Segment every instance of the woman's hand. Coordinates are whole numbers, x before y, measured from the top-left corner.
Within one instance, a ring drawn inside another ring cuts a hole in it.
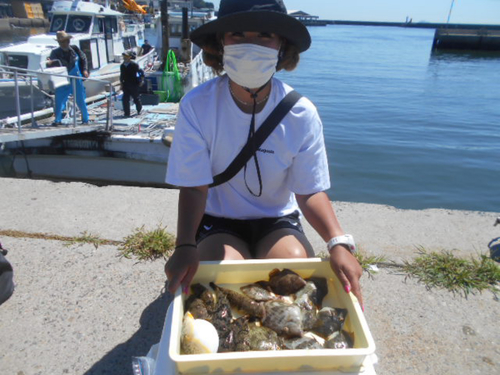
[[[196,232],[204,213],[208,189],[208,185],[196,187],[181,187],[179,193],[177,229],[176,249],[165,265],[165,272],[168,279],[168,291],[174,293],[179,286],[182,286],[183,292],[187,293],[190,284],[197,270],[200,259],[198,249],[195,245]]]
[[[195,246],[189,245],[180,245],[182,246],[177,246],[174,252],[165,265],[165,271],[168,281],[168,291],[173,294],[174,294],[178,287],[182,286],[183,292],[187,294],[189,286],[197,270],[199,263],[199,255],[198,250]]]
[[[344,287],[344,288],[347,293],[351,291],[357,298],[364,312],[364,308],[360,284],[359,281],[362,275],[362,269],[357,259],[342,245],[337,245],[331,249],[330,256],[330,264],[332,269],[335,273]]]

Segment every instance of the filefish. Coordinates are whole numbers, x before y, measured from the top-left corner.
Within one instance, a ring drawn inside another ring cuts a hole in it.
[[[293,337],[299,337],[303,335],[301,308],[295,304],[291,304],[280,301],[269,301],[265,303],[265,317],[262,321],[263,325],[276,331],[278,334],[288,338]]]
[[[296,273],[289,269],[284,269],[280,271],[279,269],[273,269],[269,275],[269,285],[272,291],[277,294],[285,296],[290,295],[295,293],[306,285],[306,281],[302,278]]]

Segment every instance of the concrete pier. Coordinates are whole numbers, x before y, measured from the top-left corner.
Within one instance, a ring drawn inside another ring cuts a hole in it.
[[[13,263],[17,287],[13,297],[0,307],[0,374],[27,375],[44,374],[131,375],[131,357],[145,355],[151,346],[159,341],[170,296],[165,293],[164,261],[142,262],[121,258],[116,246],[67,245],[60,241],[47,239],[42,235],[80,236],[84,231],[106,239],[121,241],[139,227],[154,229],[160,224],[175,234],[178,190],[113,186],[101,187],[80,183],[61,183],[3,178],[0,182],[0,241],[10,251],[7,257]],[[375,368],[381,375],[462,374],[497,375],[500,365],[500,311],[498,299],[490,292],[462,297],[443,290],[430,290],[393,270],[384,268],[373,278],[362,278],[366,317],[375,341],[379,362]],[[449,250],[458,255],[469,256],[487,253],[489,242],[500,236],[500,227],[493,224],[500,213],[440,210],[402,210],[387,206],[358,203],[333,202],[345,232],[353,234],[363,251],[397,261],[414,258],[420,245],[428,250]],[[326,245],[305,222],[306,233],[316,251],[323,251]],[[37,235],[6,235],[8,229]]]
[[[486,29],[488,28],[473,30],[475,29],[457,29],[439,28],[435,32],[432,49],[435,50],[470,50],[493,51],[500,51],[500,30]]]

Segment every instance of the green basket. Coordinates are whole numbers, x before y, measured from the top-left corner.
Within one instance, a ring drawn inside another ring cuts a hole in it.
[[[158,95],[159,99],[159,102],[167,102],[168,98],[168,92],[164,91],[153,91],[154,94]]]
[[[175,55],[173,51],[169,50],[167,57],[165,66],[164,70],[162,74],[160,87],[161,89],[154,93],[160,95],[160,102],[179,102],[184,94],[183,89],[181,76],[179,72]]]

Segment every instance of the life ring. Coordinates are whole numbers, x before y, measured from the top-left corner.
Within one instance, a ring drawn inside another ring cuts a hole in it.
[[[86,25],[85,21],[80,18],[75,18],[72,23],[73,27],[74,28],[76,32],[80,32],[84,30]]]

